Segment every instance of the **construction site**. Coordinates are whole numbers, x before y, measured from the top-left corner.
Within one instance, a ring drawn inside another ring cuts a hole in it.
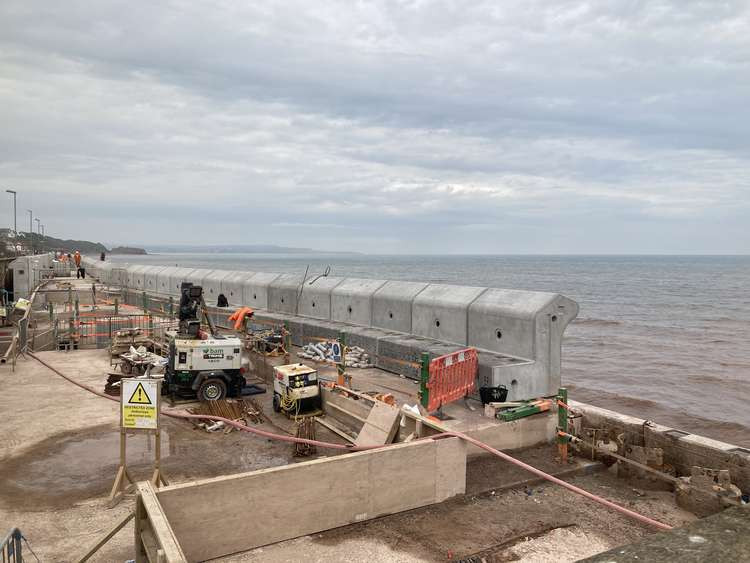
[[[581,403],[560,384],[564,330],[579,312],[576,302],[559,294],[411,282],[115,264],[85,256],[77,266],[43,254],[16,258],[7,266],[13,281],[0,316],[0,407],[3,423],[0,447],[0,519],[5,525],[2,561],[44,561],[468,561],[735,561],[750,557],[749,522],[750,450]]]

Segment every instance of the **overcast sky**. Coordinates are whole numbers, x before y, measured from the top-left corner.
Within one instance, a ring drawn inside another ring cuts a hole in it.
[[[270,243],[367,252],[554,253],[750,253],[750,10],[747,2],[641,1],[583,2],[500,1],[432,2],[213,1],[133,2],[4,0],[0,5],[0,187],[18,190],[19,222],[28,230],[28,207],[43,220],[48,234],[120,243]],[[0,224],[13,226],[11,199],[2,192]]]

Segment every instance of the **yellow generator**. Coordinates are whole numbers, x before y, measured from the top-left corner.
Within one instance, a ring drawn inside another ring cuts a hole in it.
[[[274,367],[274,377],[273,386],[274,390],[273,401],[274,411],[279,412],[283,411],[288,414],[300,414],[321,409],[321,399],[317,371],[303,364],[299,363]]]

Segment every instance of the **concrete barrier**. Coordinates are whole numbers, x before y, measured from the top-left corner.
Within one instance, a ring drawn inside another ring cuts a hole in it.
[[[129,278],[129,288],[139,291],[144,291],[145,287],[145,273],[151,266],[128,266]]]
[[[412,304],[412,333],[422,336],[460,344],[468,344],[468,308],[481,294],[485,292],[487,288],[435,284],[431,284],[415,297]]]
[[[265,273],[259,272],[247,279],[243,284],[243,305],[256,309],[269,309],[269,289],[272,282],[279,277],[279,274],[273,273]]]
[[[268,309],[275,312],[282,312],[292,314],[297,313],[297,305],[299,289],[302,282],[302,276],[295,274],[283,274],[270,281],[268,287]]]
[[[158,279],[159,273],[168,268],[163,266],[151,266],[145,271],[144,276],[144,290],[153,293],[159,293],[159,283]]]
[[[221,281],[220,292],[225,295],[231,307],[232,306],[239,306],[243,304],[243,287],[245,282],[254,275],[254,272],[247,272],[235,271],[226,277]]]
[[[300,315],[320,319],[331,319],[331,291],[339,285],[343,280],[343,278],[331,277],[321,277],[311,284],[308,279],[305,283],[299,298],[298,311]]]
[[[173,266],[169,267],[166,267],[157,274],[157,294],[163,296],[173,295],[171,287],[171,276],[180,268]]]
[[[372,326],[372,312],[373,294],[385,284],[386,280],[361,279],[356,278],[346,278],[331,290],[331,312],[330,319],[338,321],[351,323],[363,326]]]
[[[208,305],[216,305],[218,296],[221,292],[221,285],[222,281],[232,274],[237,273],[234,271],[218,270],[214,270],[202,278],[202,283],[204,299]]]
[[[429,285],[421,282],[388,281],[374,293],[372,303],[372,326],[379,328],[407,333],[412,333],[412,303],[415,297]]]
[[[170,274],[170,290],[169,294],[175,297],[179,297],[181,285],[183,282],[188,280],[188,277],[196,270],[191,268],[183,268],[179,267],[174,269]]]
[[[189,282],[197,286],[202,286],[204,278],[214,270],[199,268],[201,269],[196,269],[191,272],[185,277],[184,281]]]
[[[292,274],[257,273],[200,269],[163,268],[155,276],[160,286],[169,275],[171,295],[178,296],[180,281],[190,281],[205,286],[207,303],[214,306],[217,292],[225,293],[232,306],[249,306],[275,322],[289,322],[294,344],[303,344],[322,338],[336,338],[342,330],[352,337],[350,344],[366,348],[379,368],[411,377],[418,377],[420,356],[425,352],[432,358],[469,345],[479,349],[478,387],[505,385],[508,389],[510,401],[555,394],[560,384],[561,344],[565,329],[578,312],[578,304],[562,295],[551,293],[394,281],[323,277],[302,286],[301,276]],[[129,287],[140,291],[139,276],[149,276],[136,266],[128,266]],[[163,287],[158,287],[154,294],[163,294]]]

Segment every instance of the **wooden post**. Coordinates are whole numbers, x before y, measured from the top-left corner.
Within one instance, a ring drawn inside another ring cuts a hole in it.
[[[114,300],[114,314],[116,317],[119,313],[119,300],[120,299],[116,298]]]

